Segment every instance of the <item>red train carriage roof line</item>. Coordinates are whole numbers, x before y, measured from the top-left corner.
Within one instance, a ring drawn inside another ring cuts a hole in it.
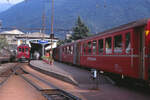
[[[125,24],[119,26],[105,31],[103,32],[99,32],[98,34],[82,39],[80,39],[70,43],[64,43],[66,44],[60,46],[64,46],[71,45],[74,43],[81,41],[90,40],[88,39],[96,38],[98,36],[103,36],[104,35],[113,33],[118,32],[132,28],[137,27],[144,25],[146,25],[148,20],[148,18],[144,18],[146,19],[143,19],[135,21]]]
[[[147,24],[148,18],[146,19],[147,18],[143,19],[131,22],[127,24],[124,24],[114,28],[107,30],[103,32],[99,32],[98,34],[88,37],[84,39],[81,39],[81,41],[86,40],[97,37],[98,36],[100,36],[113,33],[121,31],[135,27],[137,27]]]

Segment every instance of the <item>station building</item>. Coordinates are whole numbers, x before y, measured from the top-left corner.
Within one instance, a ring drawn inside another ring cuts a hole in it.
[[[18,41],[18,45],[24,44],[28,44],[30,46],[31,50],[31,57],[33,57],[34,53],[37,52],[40,54],[40,57],[45,55],[47,51],[48,52],[51,50],[49,49],[55,48],[57,47],[57,43],[59,39],[53,36],[50,37],[49,35],[43,33],[37,32],[33,32],[35,33],[28,33],[20,36],[16,36],[16,37]]]
[[[25,34],[21,31],[17,29],[13,29],[15,30],[5,31],[0,32],[0,38],[5,39],[6,39],[7,42],[9,46],[10,50],[12,50],[16,49],[18,45],[18,41],[16,37],[24,35]]]

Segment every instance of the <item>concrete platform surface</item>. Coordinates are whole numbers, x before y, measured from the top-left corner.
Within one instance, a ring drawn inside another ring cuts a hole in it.
[[[65,64],[57,62],[53,62],[55,63],[52,65],[50,65],[46,63],[41,60],[33,60],[29,62],[31,63],[30,64],[32,67],[33,68],[42,72],[50,75],[55,77],[56,78],[60,79],[67,82],[77,85],[88,84],[92,84],[93,82],[92,78],[91,80],[91,75],[90,71],[83,69],[82,69],[78,67],[72,66]]]
[[[33,87],[21,78],[21,77],[13,75],[13,76],[10,77],[5,84],[3,84],[0,88],[0,100],[45,100],[45,99],[40,92],[39,92]]]

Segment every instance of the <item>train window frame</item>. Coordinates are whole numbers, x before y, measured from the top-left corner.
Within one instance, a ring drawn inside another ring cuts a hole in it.
[[[73,52],[73,45],[71,45],[70,48],[71,52],[70,53],[72,56]]]
[[[112,44],[113,38],[111,37],[106,37],[105,40],[105,52],[107,54],[112,54],[112,48],[113,48]],[[108,39],[110,38],[111,40],[109,44],[107,44],[106,43],[108,43],[107,40]],[[110,44],[111,47],[110,48],[108,47]]]
[[[87,43],[88,47],[88,51],[87,51],[90,56],[92,53],[92,42],[90,41]]]
[[[18,51],[21,52],[22,52],[22,48],[18,48]]]
[[[87,43],[85,43],[87,42],[83,43],[83,55],[86,55],[87,47]]]
[[[25,52],[28,52],[29,50],[29,48],[25,48]]]
[[[22,52],[25,52],[25,48],[22,48]]]
[[[66,47],[67,51],[67,55],[71,54],[70,53],[69,48],[69,46]]]
[[[123,53],[123,35],[122,34],[119,34],[114,36],[114,42],[113,43],[115,44],[113,45],[114,46],[114,50],[113,49],[114,53],[119,53],[120,54],[120,53]],[[119,37],[121,37],[119,38]],[[121,39],[120,38],[121,38]]]
[[[92,43],[92,54],[95,55],[96,55],[97,51],[97,40],[93,40]],[[94,44],[95,44],[95,45],[94,46]]]
[[[131,32],[126,32],[125,35],[125,52],[126,54],[130,54],[131,52]],[[126,41],[127,39],[126,37],[128,33],[129,35],[129,40],[130,38],[128,46],[127,45],[126,43],[128,42]]]
[[[98,40],[98,52],[99,54],[103,54],[104,51],[104,39],[100,39]],[[102,46],[101,45],[100,41],[102,41]],[[103,47],[101,48],[101,47]]]
[[[63,47],[63,54],[65,54],[65,47]]]

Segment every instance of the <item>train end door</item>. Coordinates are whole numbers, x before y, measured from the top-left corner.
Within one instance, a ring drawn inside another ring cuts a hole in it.
[[[73,60],[73,64],[78,65],[80,65],[80,43],[74,43],[74,47]]]

